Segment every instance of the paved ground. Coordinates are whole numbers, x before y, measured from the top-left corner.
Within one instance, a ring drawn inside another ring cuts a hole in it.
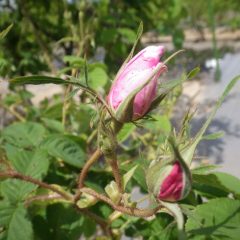
[[[220,139],[212,141],[205,141],[200,144],[198,150],[198,154],[201,156],[205,156],[209,159],[211,163],[216,163],[222,165],[221,171],[229,172],[240,178],[240,158],[239,160],[240,152],[240,80],[226,99],[222,106],[218,111],[217,114],[209,128],[208,133],[216,131],[224,131],[225,135]],[[202,125],[209,113],[213,103],[223,91],[225,87],[232,78],[240,74],[240,69],[239,65],[240,61],[240,52],[235,54],[226,54],[224,58],[221,60],[220,65],[222,73],[220,81],[216,83],[213,79],[213,72],[212,70],[206,78],[200,81],[203,83],[196,82],[191,83],[192,87],[185,88],[184,92],[186,96],[193,96],[198,91],[197,97],[194,100],[199,106],[203,113],[198,116],[193,123],[194,130],[198,129]]]

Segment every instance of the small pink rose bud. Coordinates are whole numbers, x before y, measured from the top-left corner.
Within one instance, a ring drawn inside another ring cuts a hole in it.
[[[160,61],[160,57],[164,54],[164,46],[149,46],[141,51],[136,55],[120,69],[113,83],[110,91],[108,95],[107,100],[116,118],[121,122],[125,122],[138,119],[144,116],[148,111],[157,93],[157,81],[161,73],[167,70],[167,67]],[[129,114],[125,112],[130,110]]]
[[[175,161],[174,163],[163,164],[159,162],[152,166],[148,169],[146,178],[148,187],[150,192],[154,195],[156,199],[163,201],[172,202],[176,202],[183,199],[187,196],[190,191],[191,187],[191,177],[190,170],[179,161]]]

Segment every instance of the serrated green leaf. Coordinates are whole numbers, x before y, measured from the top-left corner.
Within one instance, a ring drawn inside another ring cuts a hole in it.
[[[193,174],[193,189],[199,193],[203,196],[208,198],[221,197],[226,197],[228,194],[228,189],[223,185],[221,183],[215,174],[211,173],[212,174],[207,174],[201,175],[197,174]]]
[[[186,225],[186,229],[188,233],[188,239],[231,239],[235,240],[239,239],[240,230],[239,226],[240,222],[240,201],[226,198],[221,198],[219,199],[215,199],[201,205],[197,206],[193,213],[194,215],[188,219]]]
[[[221,197],[226,196],[230,193],[232,193],[236,198],[240,198],[240,187],[239,189],[240,184],[240,180],[236,177],[226,173],[218,172],[214,172],[214,173],[202,175],[194,173],[193,175],[194,189],[195,189],[202,194],[207,197]]]
[[[86,158],[86,155],[80,145],[70,138],[66,136],[62,135],[51,135],[47,138],[46,138],[44,142],[42,143],[41,148],[46,149],[50,155],[56,158],[60,159],[66,163],[76,167],[82,167]]]
[[[6,226],[10,222],[11,218],[12,215],[15,210],[15,206],[11,205],[8,201],[0,201],[0,227]]]
[[[27,176],[30,176],[36,179],[42,179],[46,174],[48,170],[49,164],[49,160],[47,152],[41,149],[37,149],[34,153],[26,150],[20,149],[11,145],[4,146],[5,147],[8,158],[15,170]],[[30,193],[38,187],[37,185],[19,180],[15,179],[7,179],[1,183],[1,192],[4,198],[8,199],[11,202],[15,203],[21,201],[27,197],[29,193]]]
[[[41,124],[30,122],[25,122],[23,123],[14,123],[11,125],[5,128],[2,132],[2,137],[9,143],[16,146],[26,148],[36,146],[34,147],[38,146],[43,139],[45,134],[45,129]]]
[[[51,130],[61,133],[65,132],[64,131],[64,128],[62,122],[52,119],[48,118],[41,118],[41,119],[46,127]]]
[[[219,172],[214,173],[214,174],[217,178],[220,183],[231,193],[236,197],[240,198],[240,179],[234,176],[227,173]]]
[[[85,225],[85,217],[80,213],[76,211],[73,207],[66,204],[62,204],[58,203],[57,204],[53,204],[48,206],[46,210],[46,216],[44,224],[41,229],[40,227],[39,229],[39,222],[35,222],[34,225],[34,229],[36,229],[36,233],[39,238],[39,239],[43,239],[42,236],[43,232],[41,231],[49,231],[49,235],[51,235],[46,239],[63,240],[69,239],[74,240],[78,240],[82,235],[84,231],[84,228],[86,228],[89,226]]]
[[[33,231],[31,223],[26,217],[26,210],[23,206],[19,205],[15,210],[11,218],[11,221],[9,222],[8,229],[7,240],[16,240],[16,238],[19,240],[33,240]]]
[[[6,145],[5,148],[8,159],[12,164],[12,165],[16,170],[17,171],[23,174],[34,177],[39,179],[44,175],[47,173],[49,162],[47,151],[46,151],[42,149],[37,149],[36,151],[32,152],[33,151],[28,151],[15,147],[11,145]]]
[[[13,206],[6,202],[0,202],[0,225],[1,227],[5,227],[7,232],[6,237],[7,235],[6,240],[17,240],[15,239],[22,240],[32,240],[33,238],[33,233],[32,226],[30,222],[26,217],[27,213],[26,214],[26,209],[21,205]]]

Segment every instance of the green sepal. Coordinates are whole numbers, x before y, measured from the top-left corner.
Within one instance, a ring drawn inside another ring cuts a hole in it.
[[[175,142],[173,138],[169,138],[169,141],[170,143],[175,156],[174,159],[179,161],[182,168],[183,168],[184,174],[184,181],[185,185],[184,185],[182,194],[182,198],[184,198],[188,195],[191,190],[192,186],[192,177],[191,172],[188,166],[185,161],[181,155],[178,147]]]
[[[172,203],[160,201],[161,205],[163,205],[167,210],[167,212],[171,214],[175,219],[177,223],[178,233],[178,239],[181,240],[185,240],[187,239],[186,235],[184,231],[184,217],[181,209],[177,203]]]
[[[172,169],[172,161],[168,161],[159,161],[155,162],[155,161],[151,164],[147,170],[146,175],[146,181],[148,188],[149,193],[154,195],[157,198],[159,194],[160,188],[161,185],[164,179],[168,176]]]
[[[141,36],[142,36],[143,30],[143,23],[141,20],[137,31],[136,39],[131,50],[131,51],[128,56],[125,60],[121,67],[116,75],[116,76],[113,82],[114,84],[114,82],[118,77],[119,75],[122,71],[126,65],[131,59],[132,58],[136,47],[138,43]]]

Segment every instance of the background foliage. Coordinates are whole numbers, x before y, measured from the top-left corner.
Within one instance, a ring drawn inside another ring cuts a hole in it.
[[[239,4],[233,0],[226,2],[220,0],[206,1],[155,0],[151,1],[71,1],[19,0],[13,1],[1,0],[0,5],[0,29],[3,30],[13,23],[12,27],[6,37],[0,40],[0,74],[7,79],[28,74],[43,74],[56,76],[73,75],[82,85],[87,77],[89,86],[104,96],[109,88],[114,75],[128,54],[136,38],[136,30],[140,21],[144,21],[144,31],[154,30],[161,35],[170,34],[176,50],[181,47],[184,40],[183,27],[194,27],[201,32],[203,27],[211,25],[212,19],[220,25],[227,24],[234,28],[238,26],[240,20],[238,14]],[[76,180],[86,160],[97,147],[97,136],[98,106],[86,92],[82,92],[77,86],[63,86],[64,94],[59,94],[44,100],[37,106],[31,103],[32,93],[27,90],[25,86],[16,86],[12,84],[6,96],[0,98],[0,105],[11,114],[0,132],[0,172],[13,170],[72,193],[76,190]],[[112,239],[94,218],[75,209],[67,201],[54,197],[54,192],[17,179],[3,179],[0,183],[0,239],[17,239],[21,240],[36,239],[65,239],[76,240],[82,237],[88,239]],[[193,189],[186,199],[179,203],[185,217],[185,227],[187,239],[239,239],[240,225],[240,180],[228,174],[216,171],[215,167],[203,165],[193,169]],[[131,174],[125,191],[130,194],[133,189],[139,188],[142,194],[147,194],[145,175],[146,164],[155,158],[157,152],[164,148],[166,137],[174,127],[170,120],[173,108],[181,92],[181,86],[177,86],[161,104],[158,110],[152,113],[150,119],[141,121],[138,126],[132,123],[126,124],[118,134],[120,167],[122,174]],[[176,239],[180,237],[174,217],[168,212],[162,211],[152,218],[141,218],[122,214],[112,221],[113,209],[103,202],[99,201],[89,207],[89,211],[103,218],[117,240],[124,235],[132,238],[155,239]],[[100,161],[91,168],[85,185],[105,194],[104,188],[112,181],[111,169],[101,157]],[[190,129],[185,129],[184,135],[190,139]],[[41,200],[41,195],[50,196],[46,202]],[[209,139],[219,136],[212,134]],[[79,75],[73,74],[77,70]]]

